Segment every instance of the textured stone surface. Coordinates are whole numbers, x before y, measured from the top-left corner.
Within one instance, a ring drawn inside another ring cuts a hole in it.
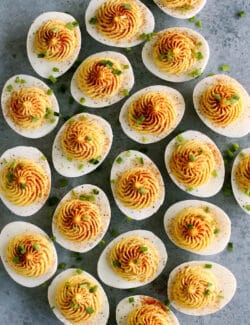
[[[203,258],[177,248],[167,238],[162,226],[164,213],[171,203],[184,199],[191,199],[190,195],[181,191],[172,183],[165,170],[163,158],[165,146],[174,135],[170,135],[157,144],[140,145],[127,138],[119,126],[118,119],[119,111],[123,101],[111,107],[100,109],[87,109],[87,112],[93,112],[109,120],[114,131],[114,144],[108,157],[97,171],[85,176],[69,180],[69,185],[64,188],[58,188],[57,183],[60,178],[51,165],[53,178],[52,194],[60,198],[74,186],[84,183],[96,184],[105,190],[110,199],[112,210],[112,219],[111,226],[105,237],[106,243],[111,240],[110,228],[122,232],[138,228],[152,230],[163,240],[168,250],[169,258],[166,268],[160,277],[151,284],[134,290],[134,294],[147,294],[166,300],[166,284],[169,272],[180,263],[190,260]],[[208,0],[206,6],[198,16],[203,21],[203,27],[199,29],[193,23],[172,18],[160,11],[151,0],[142,1],[152,10],[156,20],[156,31],[173,26],[184,26],[192,28],[202,33],[210,44],[211,54],[204,76],[211,72],[218,73],[220,64],[229,64],[231,68],[229,75],[235,78],[250,91],[250,62],[249,58],[250,46],[249,30],[250,22],[250,2],[243,0]],[[79,58],[81,60],[94,53],[109,48],[98,43],[87,35],[84,23],[84,12],[89,1],[71,0],[53,0],[49,1],[23,0],[0,1],[1,26],[0,31],[0,51],[1,55],[0,74],[0,89],[8,78],[15,74],[24,73],[37,76],[29,64],[26,53],[26,35],[32,20],[42,12],[55,10],[69,12],[79,21],[82,33],[82,47]],[[147,150],[147,154],[154,160],[162,172],[166,187],[166,198],[163,206],[154,216],[144,221],[126,221],[126,217],[119,211],[114,202],[108,180],[112,161],[119,152],[128,149],[142,149]],[[250,284],[249,275],[250,253],[250,219],[238,206],[232,196],[226,196],[221,192],[208,200],[224,208],[231,218],[232,224],[232,233],[231,240],[234,245],[234,251],[230,253],[226,251],[206,259],[223,264],[235,274],[238,284],[237,292],[230,304],[218,313],[204,317],[192,317],[176,312],[181,325],[222,325],[249,324],[250,314],[249,296]],[[47,288],[41,287],[30,289],[22,287],[10,279],[0,262],[0,324],[31,325],[55,325],[60,323],[49,308],[47,300]],[[167,83],[150,74],[143,66],[141,60],[141,44],[128,53],[122,49],[117,50],[127,55],[133,66],[135,73],[135,84],[132,93],[144,87],[155,84],[171,85],[184,95],[186,103],[186,113],[177,131],[193,128],[204,132],[214,140],[223,152],[231,142],[237,141],[243,149],[250,145],[250,135],[238,140],[225,138],[216,134],[203,125],[195,113],[192,102],[192,92],[197,80],[179,84]],[[8,127],[1,114],[0,128],[0,154],[10,147],[18,145],[29,145],[36,146],[46,154],[51,164],[51,146],[55,135],[63,121],[61,120],[56,130],[42,139],[32,140],[21,137]],[[56,245],[60,262],[66,262],[68,266],[75,264],[96,276],[96,264],[103,247],[98,246],[88,253],[82,255],[82,261],[76,262],[72,253]],[[52,86],[59,100],[62,115],[73,115],[79,108],[79,104],[68,105],[69,86],[73,71],[69,71],[56,84]],[[47,233],[51,235],[51,208],[46,206],[35,215],[24,219],[43,228]],[[115,307],[121,298],[131,294],[126,290],[115,289],[104,286],[109,298],[111,310],[109,325],[115,324]],[[0,229],[9,222],[23,219],[10,213],[4,205],[0,202]],[[244,18],[237,17],[237,12],[244,10],[248,13]],[[63,84],[67,86],[66,93],[62,93],[57,89]]]

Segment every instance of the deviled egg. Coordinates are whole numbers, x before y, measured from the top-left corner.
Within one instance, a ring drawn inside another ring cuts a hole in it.
[[[86,113],[82,113],[73,116],[64,124],[58,132],[53,143],[52,156],[53,163],[55,168],[58,173],[66,177],[76,177],[84,175],[93,171],[102,163],[108,154],[112,144],[113,136],[112,130],[110,124],[105,120],[99,116]]]
[[[89,34],[97,41],[106,45],[118,47],[133,47],[143,42],[143,35],[145,35],[153,32],[155,23],[153,14],[151,12],[140,0],[128,0],[124,2],[123,0],[91,0],[87,8],[85,15],[86,28]]]
[[[191,29],[183,27],[172,27],[158,32],[148,41],[145,44],[142,51],[142,59],[145,66],[151,73],[164,80],[174,82],[182,82],[190,80],[200,76],[206,67],[209,57],[209,47],[207,42],[203,36],[197,32]]]
[[[152,282],[163,270],[167,261],[167,253],[164,243],[154,233],[144,230],[134,230],[122,234],[114,239],[103,251],[98,261],[97,270],[99,278],[106,284],[112,287],[123,289],[136,288]]]
[[[45,232],[38,227],[30,223],[24,222],[11,222],[2,229],[0,236],[0,253],[3,264],[10,277],[19,284],[26,287],[35,287],[40,285],[45,282],[53,276],[57,269],[57,254],[53,243]]]
[[[131,64],[125,56],[117,52],[109,51],[104,51],[91,55],[82,62],[73,75],[71,83],[71,93],[73,97],[78,103],[83,104],[89,107],[104,107],[109,106],[121,100],[128,95],[134,84],[134,73]]]
[[[249,133],[250,115],[250,101],[248,93],[238,81],[228,76],[221,74],[211,76],[203,79],[194,87],[193,98],[194,106],[198,115],[205,124],[215,132],[228,137],[242,137]]]
[[[116,203],[119,208],[125,215],[137,220],[141,220],[149,217],[158,211],[158,210],[163,203],[165,196],[165,189],[163,180],[160,171],[151,159],[147,156],[138,151],[133,150],[129,150],[120,153],[116,158],[113,163],[110,176],[112,192]]]
[[[209,261],[189,261],[178,266],[170,273],[168,283],[168,297],[173,307],[182,313],[195,316],[199,316],[211,314],[217,312],[230,302],[235,293],[237,285],[234,275],[225,267],[219,264]]]
[[[196,15],[202,10],[206,3],[206,0],[182,0],[178,1],[168,0],[153,0],[163,12],[173,17],[181,19],[188,19],[195,16]]]
[[[176,90],[166,86],[157,85],[144,88],[129,97],[122,107],[119,118],[121,126],[126,135],[137,142],[142,143],[153,143],[161,140],[171,133],[179,124],[184,114],[185,108],[185,104],[183,96]]]
[[[56,98],[52,90],[42,81],[32,76],[20,74],[12,77],[5,83],[2,93],[1,100],[3,115],[7,123],[14,131],[23,136],[29,138],[39,138],[48,134],[57,126],[59,113],[59,106]]]
[[[245,213],[250,214],[250,148],[245,148],[237,155],[235,159],[232,167],[231,180],[232,188],[234,196],[239,206],[243,209]]]
[[[85,184],[76,187],[66,194],[59,203],[53,215],[52,227],[53,235],[55,236],[58,243],[65,248],[70,250],[83,253],[88,251],[95,247],[101,240],[105,234],[109,225],[111,215],[111,211],[109,201],[106,195],[99,187],[89,184]]]
[[[91,325],[99,324],[103,325],[107,324],[109,316],[109,303],[105,292],[100,283],[90,274],[80,269],[75,269],[71,268],[62,272],[55,277],[48,288],[48,300],[51,308],[56,316],[63,324],[68,325],[78,324]]]
[[[5,151],[0,158],[0,197],[7,208],[17,215],[25,217],[30,216],[34,214],[43,207],[49,195],[51,187],[51,173],[49,165],[46,158],[41,151],[34,147],[22,146],[17,146]]]
[[[184,201],[180,201],[169,207],[164,216],[164,228],[170,240],[179,247],[188,251],[201,255],[212,255],[221,252],[227,245],[229,241],[231,232],[231,222],[227,214],[217,206],[206,201],[194,200],[186,200]]]
[[[215,143],[206,135],[198,131],[189,130],[178,135],[172,140],[169,143],[166,147],[165,154],[165,162],[167,170],[173,182],[182,190],[199,197],[210,197],[219,192],[223,184],[225,173],[224,162],[221,153]]]
[[[158,300],[152,297],[143,295],[136,295],[134,296],[126,297],[119,302],[116,308],[116,319],[117,325],[123,325],[146,324],[151,324],[149,323],[160,325],[179,325],[179,321],[174,314],[165,304]]]
[[[27,37],[27,54],[31,65],[38,75],[44,78],[49,79],[53,82],[55,82],[57,77],[59,77],[69,70],[77,58],[81,47],[81,35],[79,25],[75,18],[68,14],[63,12],[45,12],[38,16],[31,25]]]

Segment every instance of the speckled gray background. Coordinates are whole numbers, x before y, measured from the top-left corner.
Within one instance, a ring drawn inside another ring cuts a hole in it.
[[[69,180],[69,186],[62,188],[57,186],[60,176],[55,171],[51,163],[51,146],[56,133],[63,121],[62,119],[54,132],[41,139],[34,140],[21,137],[8,127],[1,113],[0,130],[0,155],[8,148],[18,145],[29,145],[36,146],[46,154],[51,165],[53,178],[51,194],[61,198],[74,186],[84,183],[91,183],[100,186],[108,195],[112,208],[112,219],[110,228],[105,236],[106,244],[112,239],[111,228],[121,232],[138,228],[153,230],[165,243],[169,256],[167,265],[160,277],[149,285],[134,290],[134,294],[147,294],[166,300],[166,284],[169,272],[180,263],[191,260],[203,258],[176,248],[168,239],[163,229],[163,215],[170,204],[183,199],[191,199],[190,195],[181,191],[172,183],[165,170],[163,158],[165,146],[173,136],[173,133],[157,144],[140,145],[129,139],[122,132],[118,122],[118,114],[123,101],[110,107],[102,109],[86,109],[86,111],[100,115],[110,121],[114,132],[114,141],[111,152],[99,169],[89,175]],[[152,10],[156,21],[156,31],[173,26],[185,26],[200,31],[210,44],[211,54],[204,76],[211,72],[218,73],[220,64],[229,64],[231,68],[229,75],[235,78],[245,86],[248,91],[250,87],[250,62],[249,58],[250,46],[249,28],[250,24],[250,2],[245,0],[208,0],[206,6],[198,16],[202,21],[203,27],[199,29],[193,23],[172,18],[166,15],[150,0],[142,1]],[[79,56],[80,60],[95,52],[109,49],[87,36],[84,21],[84,12],[89,1],[71,0],[52,0],[48,1],[36,0],[1,0],[0,5],[0,51],[1,55],[0,72],[0,89],[8,78],[15,74],[24,73],[38,77],[29,64],[26,53],[26,35],[32,20],[42,12],[52,10],[69,12],[79,21],[82,33],[82,49]],[[119,152],[127,149],[139,149],[148,154],[156,163],[163,175],[166,187],[166,199],[158,213],[144,221],[126,221],[126,217],[119,211],[114,202],[108,179],[112,161]],[[225,209],[232,221],[232,234],[231,239],[235,249],[230,254],[227,250],[217,255],[206,258],[211,261],[218,262],[229,268],[236,276],[238,283],[237,291],[232,301],[221,311],[213,315],[202,317],[194,317],[175,312],[181,324],[218,325],[249,324],[250,316],[249,294],[250,288],[249,266],[250,262],[250,218],[237,206],[233,196],[226,196],[221,192],[209,200]],[[9,277],[0,262],[0,324],[31,325],[55,325],[60,323],[50,309],[47,300],[47,288],[41,287],[30,289],[18,285]],[[126,55],[131,62],[135,72],[135,84],[132,93],[144,87],[155,84],[173,86],[184,95],[186,103],[186,113],[177,131],[182,131],[192,128],[205,132],[214,140],[222,151],[235,140],[244,148],[250,145],[250,135],[238,140],[219,136],[204,126],[195,113],[192,102],[192,90],[199,79],[179,84],[167,83],[150,74],[141,64],[141,44],[128,53],[122,49],[117,50]],[[72,253],[56,245],[59,261],[82,268],[96,276],[96,264],[103,247],[98,246],[91,251],[82,255],[82,261],[76,261]],[[57,84],[51,86],[58,97],[62,114],[71,116],[79,110],[79,104],[69,104],[69,86],[73,71],[71,70],[61,77]],[[51,235],[51,207],[45,206],[39,212],[25,220],[39,226]],[[105,290],[109,298],[111,310],[109,324],[115,324],[115,308],[120,299],[131,294],[129,291],[110,288],[104,285]],[[23,219],[13,214],[0,202],[0,229],[9,222]],[[244,10],[248,13],[244,18],[237,17],[237,12]],[[64,94],[59,88],[63,85],[67,86]],[[230,171],[231,163],[227,167],[227,175]]]

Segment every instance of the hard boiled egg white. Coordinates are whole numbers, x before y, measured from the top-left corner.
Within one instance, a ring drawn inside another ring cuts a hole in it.
[[[55,78],[59,77],[69,70],[76,60],[78,56],[81,46],[81,34],[80,29],[77,25],[74,29],[76,31],[78,42],[73,54],[68,58],[62,61],[58,62],[53,61],[49,61],[43,58],[39,58],[37,54],[34,50],[34,46],[35,34],[38,29],[45,23],[50,20],[57,20],[65,22],[65,24],[74,22],[77,20],[70,15],[63,12],[45,12],[38,16],[32,23],[28,32],[26,45],[27,47],[27,54],[31,65],[38,75],[44,78],[49,79],[51,75]],[[54,71],[56,67],[60,71]]]
[[[203,36],[197,32],[191,29],[183,27],[172,27],[174,28],[169,28],[161,31],[157,33],[152,37],[150,41],[146,42],[143,48],[142,53],[142,59],[145,66],[151,73],[155,75],[161,79],[172,82],[182,82],[191,80],[197,77],[197,75],[191,73],[196,70],[201,73],[203,72],[207,64],[209,57],[209,47],[207,42]],[[159,35],[166,32],[166,31],[170,31],[183,32],[187,33],[191,37],[196,39],[201,45],[199,48],[199,52],[202,52],[203,58],[199,60],[196,60],[195,64],[191,67],[190,71],[177,75],[169,74],[164,72],[157,67],[153,60],[153,49],[155,44],[158,39]]]
[[[184,132],[179,135],[185,140],[196,140],[204,142],[212,145],[217,155],[218,160],[218,166],[216,170],[217,176],[211,176],[208,182],[189,191],[188,190],[185,185],[181,184],[175,177],[172,173],[169,166],[169,161],[171,156],[173,152],[176,147],[176,143],[178,143],[178,136],[171,140],[166,147],[165,154],[165,164],[169,175],[172,180],[179,188],[188,193],[195,196],[202,197],[209,197],[213,196],[221,190],[224,181],[225,173],[224,162],[221,153],[216,145],[209,137],[202,133],[198,131],[189,130]]]
[[[237,169],[237,167],[241,159],[246,155],[250,155],[250,148],[245,148],[237,155],[234,161],[232,168],[231,177],[231,181],[233,193],[236,200],[239,206],[243,209],[245,213],[250,214],[250,196],[242,190],[239,187],[236,181],[236,177],[235,173]]]
[[[157,167],[151,159],[146,155],[138,151],[134,150],[129,150],[120,153],[114,161],[111,169],[111,173],[110,177],[111,181],[111,187],[115,201],[120,210],[127,216],[133,219],[138,220],[142,220],[151,216],[158,211],[158,210],[163,203],[165,196],[165,188],[163,180],[160,172]],[[140,167],[151,168],[157,172],[157,177],[159,184],[159,194],[157,199],[153,206],[145,208],[140,210],[132,209],[128,207],[121,203],[116,194],[115,187],[115,183],[117,178],[122,174],[128,170],[135,167]]]
[[[193,96],[193,100],[195,109],[198,115],[205,125],[207,126],[215,132],[223,135],[229,137],[233,137],[235,138],[242,137],[249,133],[250,115],[250,101],[249,96],[247,92],[239,82],[232,78],[228,76],[221,74],[211,76],[203,79],[199,82],[197,84],[194,89]],[[216,84],[220,84],[221,80],[222,81],[229,84],[235,85],[236,88],[239,89],[241,98],[243,102],[244,111],[242,115],[235,121],[231,123],[225,127],[220,127],[211,122],[206,116],[200,112],[200,100],[203,93],[211,86]]]
[[[124,55],[117,52],[111,51],[106,51],[102,52],[99,52],[90,56],[83,61],[77,69],[74,74],[71,81],[71,93],[73,97],[78,103],[82,105],[82,98],[84,98],[84,105],[90,107],[95,107],[97,108],[109,106],[123,99],[129,92],[132,88],[134,84],[134,75],[132,67],[129,61]],[[94,99],[81,92],[77,84],[77,76],[78,72],[82,65],[84,65],[86,61],[91,58],[104,58],[107,60],[114,60],[118,62],[122,66],[126,66],[126,69],[122,69],[122,79],[119,91],[110,98],[102,98]]]
[[[41,209],[45,203],[49,195],[51,184],[51,174],[50,167],[46,158],[42,152],[35,147],[23,146],[18,146],[12,148],[5,151],[0,158],[0,174],[5,167],[6,162],[7,162],[19,159],[27,159],[31,160],[36,163],[44,170],[48,177],[49,181],[49,190],[47,196],[42,198],[37,202],[27,206],[18,206],[13,204],[7,200],[6,200],[4,196],[0,193],[0,197],[3,202],[9,210],[10,210],[15,214],[19,216],[25,217],[33,215]]]
[[[49,304],[53,312],[56,316],[64,325],[69,325],[76,324],[71,322],[64,317],[59,310],[56,305],[56,292],[58,287],[63,281],[67,281],[67,279],[73,276],[79,274],[77,273],[78,269],[71,268],[62,272],[55,277],[51,283],[48,289],[48,298]],[[86,271],[82,271],[81,275],[85,275],[98,285],[101,296],[102,303],[101,308],[95,316],[88,320],[84,321],[84,325],[94,325],[98,324],[103,325],[107,324],[109,316],[109,304],[108,299],[104,290],[100,283],[90,274]],[[82,322],[78,324],[83,324]]]
[[[97,11],[101,5],[108,0],[91,0],[87,8],[85,15],[85,20],[87,31],[90,35],[92,37],[97,41],[101,43],[109,46],[129,48],[137,45],[143,42],[143,39],[139,36],[144,33],[147,34],[153,32],[155,24],[154,16],[151,12],[141,1],[137,0],[133,0],[140,9],[142,17],[144,15],[143,24],[140,28],[139,34],[137,34],[129,40],[114,40],[107,37],[98,31],[95,24],[90,24],[91,18],[95,17]]]
[[[201,0],[196,3],[198,4],[193,5],[192,4],[190,9],[185,9],[185,7],[184,5],[182,10],[182,8],[178,9],[169,8],[165,5],[164,4],[164,0],[153,0],[158,6],[162,11],[171,16],[176,18],[183,19],[187,19],[193,17],[199,13],[202,10],[206,3],[206,0]],[[190,6],[187,4],[191,1],[186,1],[187,5],[186,6]]]
[[[34,233],[39,234],[45,236],[49,238],[47,234],[39,227],[27,222],[11,222],[4,227],[1,232],[0,237],[0,253],[3,264],[7,272],[11,278],[19,284],[26,287],[35,287],[40,285],[48,280],[53,276],[57,269],[57,255],[56,250],[52,241],[49,242],[53,251],[53,263],[46,273],[40,276],[34,278],[28,277],[23,276],[15,272],[8,264],[6,260],[6,249],[9,242],[12,238],[18,235],[28,233]]]
[[[218,298],[217,303],[207,307],[198,309],[189,309],[179,305],[178,303],[171,299],[171,305],[177,310],[185,314],[189,315],[198,316],[202,316],[214,313],[218,311],[223,308],[227,304],[228,304],[233,297],[235,293],[237,285],[236,280],[234,276],[231,271],[230,271],[225,267],[219,264],[209,261],[189,261],[178,266],[170,273],[168,283],[168,297],[171,297],[171,293],[170,289],[177,273],[184,268],[188,266],[200,266],[204,267],[205,264],[210,264],[213,266],[209,270],[215,275],[220,290],[220,294],[221,298]]]
[[[51,107],[49,107],[52,112],[52,116],[45,121],[39,128],[29,129],[26,130],[21,128],[16,125],[9,115],[9,107],[8,103],[12,95],[13,91],[18,91],[24,87],[35,87],[39,88],[43,90],[47,93],[50,89],[44,82],[34,77],[27,75],[19,74],[21,75],[16,75],[10,78],[4,85],[1,98],[1,102],[3,114],[4,117],[9,126],[16,132],[21,135],[28,138],[39,138],[44,136],[51,132],[57,125],[59,118],[53,114],[54,113],[59,113],[59,106],[55,95],[52,93],[48,95],[51,102]]]
[[[124,289],[134,288],[138,287],[143,286],[151,282],[160,275],[166,265],[168,256],[165,246],[161,240],[153,233],[149,231],[145,230],[134,230],[122,234],[117,237],[108,244],[108,246],[104,249],[99,258],[97,266],[97,272],[99,277],[105,284],[115,288]],[[157,271],[153,279],[147,282],[132,281],[128,281],[119,276],[113,269],[109,261],[109,255],[110,251],[114,246],[118,242],[123,239],[131,236],[136,236],[144,238],[151,242],[157,250],[160,256],[160,260]]]
[[[58,205],[54,213],[53,217],[52,228],[53,234],[56,238],[57,243],[69,250],[82,253],[90,250],[96,246],[101,240],[105,234],[109,225],[111,216],[111,211],[109,201],[106,195],[99,187],[89,184],[84,184],[74,188],[64,196]],[[70,199],[80,197],[80,195],[93,195],[95,199],[93,203],[97,205],[100,210],[101,222],[101,231],[97,238],[82,242],[77,242],[71,241],[64,237],[58,229],[56,222],[56,216],[63,203]],[[96,194],[92,193],[99,192]]]
[[[204,201],[196,200],[187,200],[183,201],[180,201],[176,203],[169,207],[164,216],[164,227],[167,234],[170,240],[176,245],[181,248],[196,254],[203,255],[211,255],[216,254],[222,251],[227,246],[231,233],[231,222],[227,214],[221,209],[217,206],[208,202]],[[212,213],[215,218],[217,222],[217,227],[219,230],[219,232],[209,246],[202,250],[198,251],[181,247],[175,240],[173,236],[172,237],[171,225],[175,217],[182,211],[187,208],[201,208],[205,210],[208,209]]]
[[[134,296],[126,297],[119,302],[116,308],[116,319],[117,325],[127,325],[128,317],[131,312],[135,309],[148,303],[150,304],[154,304],[154,303],[159,306],[159,305],[163,303],[152,297],[147,296],[143,295],[136,295]],[[178,320],[174,314],[170,309],[166,309],[166,311],[166,313],[171,321],[170,325],[179,325],[179,321]],[[163,305],[167,308],[169,308],[165,306],[166,305]]]
[[[82,114],[78,114],[70,118],[72,119],[76,119],[80,117],[80,116],[84,116],[88,119],[96,122],[103,130],[108,143],[105,154],[101,157],[99,161],[95,164],[88,162],[83,163],[83,168],[78,168],[81,162],[74,160],[69,160],[67,156],[63,152],[61,148],[60,139],[62,134],[70,120],[65,123],[58,132],[55,138],[53,145],[52,154],[52,158],[54,166],[57,172],[63,176],[68,177],[78,177],[89,173],[96,169],[104,160],[108,154],[112,144],[113,136],[112,130],[110,124],[104,119],[99,116],[87,113]]]
[[[119,119],[121,126],[125,134],[132,139],[137,142],[142,143],[153,143],[161,140],[171,133],[179,124],[184,114],[185,108],[185,104],[183,96],[176,90],[172,88],[166,86],[158,85],[150,86],[140,90],[132,95],[128,99],[124,104],[121,109]],[[176,119],[174,124],[172,128],[167,130],[164,132],[156,135],[148,134],[142,134],[132,129],[129,124],[128,117],[128,109],[132,102],[148,92],[152,92],[150,91],[164,93],[173,103],[176,114]]]

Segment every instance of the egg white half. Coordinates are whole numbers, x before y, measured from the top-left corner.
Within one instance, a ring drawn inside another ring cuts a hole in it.
[[[120,210],[127,216],[133,219],[138,220],[142,220],[147,218],[151,216],[158,211],[158,210],[163,203],[165,196],[165,189],[164,182],[162,178],[161,174],[158,168],[152,160],[146,155],[138,151],[134,150],[129,150],[120,153],[115,159],[112,166],[110,178],[111,182],[111,187],[114,198],[117,205]],[[135,167],[143,167],[145,163],[148,169],[150,164],[157,172],[157,178],[159,182],[159,195],[157,199],[152,206],[144,209],[139,210],[130,208],[122,204],[116,195],[115,186],[116,179],[122,174],[128,170]],[[119,157],[123,158],[121,163],[117,163],[117,158]],[[143,164],[139,163],[141,158],[143,160]]]
[[[116,319],[117,325],[127,325],[127,322],[129,314],[135,309],[144,304],[144,300],[157,300],[155,301],[159,303],[161,302],[156,299],[148,296],[142,295],[136,295],[128,297],[127,297],[121,300],[118,304],[116,308]],[[178,320],[172,311],[170,309],[166,311],[166,312],[171,320],[171,325],[179,325],[179,321]],[[133,302],[128,301],[131,297],[133,300]]]
[[[227,245],[230,238],[231,232],[231,222],[228,216],[222,209],[215,205],[205,201],[195,200],[183,200],[185,201],[180,201],[170,206],[167,210],[164,216],[164,227],[167,235],[172,242],[179,247],[183,249],[199,255],[211,255],[216,254],[224,250]],[[182,247],[182,246],[177,243],[171,233],[171,224],[175,217],[183,210],[187,208],[193,208],[191,207],[197,208],[201,208],[203,209],[208,208],[215,218],[217,222],[217,227],[220,231],[215,237],[213,241],[209,245],[209,246],[202,250],[198,251]]]
[[[208,306],[204,308],[195,309],[191,309],[181,306],[173,300],[171,300],[171,305],[177,310],[185,314],[195,316],[202,316],[214,313],[218,311],[223,308],[227,304],[228,304],[233,297],[236,291],[237,285],[236,279],[231,271],[230,271],[225,267],[217,263],[209,261],[189,261],[178,266],[174,269],[170,273],[168,281],[168,297],[172,296],[171,295],[170,290],[175,277],[179,270],[183,269],[187,266],[203,266],[206,264],[211,264],[213,268],[209,269],[215,276],[220,290],[220,295],[225,298],[219,298],[217,303],[212,306]]]
[[[181,136],[186,140],[196,140],[211,144],[216,151],[219,159],[219,165],[216,170],[217,176],[215,177],[211,175],[210,180],[206,183],[200,186],[196,187],[191,191],[188,191],[187,187],[179,182],[172,173],[169,166],[169,161],[174,150],[175,149],[178,136],[171,140],[166,147],[165,154],[165,158],[164,158],[167,171],[169,175],[172,180],[179,188],[188,193],[195,196],[200,197],[209,197],[213,196],[219,192],[222,187],[224,181],[225,173],[224,162],[221,153],[215,143],[207,136],[199,131],[189,130],[182,133],[181,132]]]
[[[121,289],[125,289],[134,288],[146,285],[154,280],[160,275],[164,268],[167,262],[168,255],[164,244],[161,239],[151,232],[146,230],[134,230],[122,234],[117,237],[108,244],[101,254],[98,261],[97,268],[97,272],[99,277],[103,283],[112,287]],[[110,251],[116,243],[125,238],[132,236],[137,236],[146,239],[152,243],[157,250],[160,256],[160,260],[157,271],[154,277],[147,282],[133,281],[128,281],[119,276],[113,269],[109,261],[109,255]]]
[[[44,171],[48,177],[50,186],[47,196],[42,198],[37,202],[27,206],[19,206],[15,205],[10,202],[0,193],[0,197],[2,201],[10,211],[19,216],[24,217],[30,216],[36,213],[42,208],[46,201],[49,195],[51,186],[51,173],[49,164],[45,156],[41,151],[34,147],[22,146],[18,146],[7,150],[1,155],[0,160],[0,174],[5,167],[6,161],[8,162],[13,160],[22,159],[27,159],[31,160],[39,165]]]
[[[76,19],[72,16],[63,12],[57,12],[51,11],[53,12],[45,12],[38,16],[33,22],[30,27],[28,32],[26,45],[28,58],[32,67],[38,75],[44,78],[48,79],[51,75],[56,78],[59,77],[69,70],[76,60],[80,51],[81,45],[81,34],[79,26],[77,26],[73,29],[76,31],[79,41],[74,52],[71,57],[67,58],[67,59],[60,62],[50,61],[43,58],[38,58],[37,53],[35,53],[34,48],[35,33],[41,26],[49,20],[58,20],[68,23],[76,21]],[[55,67],[59,69],[58,73],[52,70]]]
[[[49,239],[48,235],[40,228],[37,226],[27,222],[21,222],[12,222],[6,225],[2,230],[0,236],[0,253],[2,261],[6,271],[13,280],[19,284],[26,287],[35,287],[40,285],[48,280],[53,276],[57,269],[57,253],[54,245],[51,240],[50,243],[53,253],[53,262],[49,269],[48,269],[46,273],[38,277],[34,277],[34,278],[23,276],[15,272],[8,264],[6,258],[6,251],[9,241],[14,237],[18,235],[32,232],[38,234],[45,236]]]
[[[62,272],[55,277],[51,283],[48,289],[48,298],[49,304],[55,315],[64,325],[69,325],[76,324],[71,322],[64,317],[59,310],[56,305],[56,291],[58,287],[62,282],[67,280],[70,277],[78,274],[77,269],[71,268]],[[108,299],[102,285],[98,282],[96,278],[86,271],[82,271],[82,274],[85,275],[98,285],[101,294],[102,302],[101,309],[95,316],[88,320],[78,324],[90,325],[94,325],[98,324],[103,325],[107,324],[109,316],[109,304]]]
[[[85,17],[86,28],[88,33],[92,37],[97,41],[101,43],[109,46],[120,47],[132,47],[138,45],[144,41],[139,36],[144,33],[147,34],[153,32],[155,26],[155,22],[154,17],[150,10],[139,0],[133,0],[139,7],[141,12],[145,17],[143,25],[140,29],[140,34],[133,37],[129,40],[113,40],[100,33],[97,29],[95,25],[90,23],[91,18],[95,17],[98,9],[102,4],[106,2],[106,0],[91,0],[86,10]]]
[[[57,172],[63,176],[68,177],[78,177],[89,173],[96,169],[104,160],[108,154],[110,150],[112,143],[113,139],[113,135],[112,130],[110,124],[106,120],[99,116],[87,113],[81,113],[71,117],[71,119],[76,119],[81,116],[84,116],[90,120],[96,122],[102,128],[105,133],[106,138],[109,140],[109,144],[105,153],[101,158],[97,164],[93,164],[88,162],[83,163],[83,168],[79,170],[80,161],[74,160],[70,161],[67,157],[63,152],[61,148],[60,140],[61,136],[67,125],[68,121],[61,127],[56,136],[53,144],[52,151],[52,158],[53,164]]]
[[[195,87],[193,93],[193,100],[195,109],[198,115],[205,125],[211,129],[215,132],[223,135],[228,137],[237,138],[242,137],[249,133],[250,127],[249,129],[250,121],[250,101],[248,93],[240,83],[234,79],[226,75],[220,74],[208,77],[201,80]],[[204,91],[209,87],[215,84],[219,84],[222,80],[228,83],[236,86],[240,91],[240,94],[242,98],[244,110],[242,115],[235,121],[231,123],[226,127],[222,127],[218,126],[210,121],[200,110],[200,99]]]
[[[127,100],[122,107],[120,112],[119,119],[121,126],[125,134],[130,138],[139,143],[154,143],[160,141],[168,135],[177,127],[181,120],[184,114],[185,108],[185,104],[184,99],[180,92],[179,92],[173,88],[165,86],[159,85],[154,85],[156,86],[151,86],[144,88],[130,96]],[[144,134],[140,133],[135,130],[133,130],[129,124],[128,115],[128,109],[131,103],[135,100],[150,91],[152,91],[164,93],[168,98],[170,98],[173,103],[176,114],[176,119],[174,124],[171,128],[160,134],[154,135],[148,134]]]
[[[171,16],[175,18],[183,19],[187,19],[192,17],[196,15],[202,10],[206,3],[206,0],[202,0],[192,8],[187,10],[181,10],[169,8],[163,4],[161,0],[153,0],[162,11]]]
[[[111,51],[105,51],[103,52],[99,52],[94,54],[90,56],[81,63],[75,72],[72,78],[71,83],[71,92],[72,96],[78,103],[82,105],[81,99],[84,98],[84,106],[93,107],[99,108],[109,106],[121,100],[125,97],[123,90],[127,90],[129,92],[132,88],[134,84],[134,75],[132,67],[128,59],[124,55],[117,52]],[[122,66],[128,66],[128,68],[122,70],[122,82],[119,91],[109,98],[102,98],[94,99],[90,97],[83,93],[79,88],[77,84],[77,76],[78,72],[82,65],[84,65],[86,60],[88,60],[91,58],[104,58],[108,60],[112,59],[116,61]]]
[[[197,32],[191,29],[183,27],[173,27],[161,31],[155,34],[150,41],[146,42],[142,50],[142,60],[146,68],[153,74],[161,79],[172,82],[182,82],[191,80],[197,77],[190,74],[195,70],[199,70],[201,74],[207,65],[210,53],[209,46],[207,42],[203,36]],[[195,64],[187,72],[177,75],[169,74],[164,72],[160,70],[154,62],[152,57],[154,45],[158,39],[158,36],[167,31],[184,32],[198,40],[196,42],[201,42],[201,46],[199,48],[199,52],[203,53],[203,58],[200,60],[196,60]]]
[[[49,119],[42,124],[39,128],[30,129],[26,130],[19,127],[14,122],[9,116],[9,112],[8,101],[10,100],[13,91],[18,91],[24,87],[36,87],[41,89],[47,92],[50,88],[42,81],[37,78],[28,75],[20,74],[12,77],[6,82],[3,88],[1,99],[1,103],[2,107],[3,115],[8,125],[17,133],[25,137],[30,138],[39,138],[44,136],[51,132],[57,125],[59,118],[53,115],[53,124]],[[54,112],[59,113],[59,106],[55,95],[53,93],[48,96],[51,101],[51,107],[48,107]],[[25,83],[17,82],[18,78],[21,80],[25,81]],[[13,90],[9,91],[7,87],[11,85]]]
[[[66,249],[77,252],[83,253],[88,251],[95,247],[101,240],[105,234],[108,228],[110,221],[111,215],[111,211],[109,201],[106,195],[103,190],[98,187],[94,185],[88,184],[83,184],[85,185],[80,185],[74,188],[65,195],[60,202],[57,207],[55,211],[53,216],[52,227],[53,234],[56,238],[57,243]],[[101,224],[101,231],[98,237],[94,238],[90,240],[81,242],[77,242],[71,241],[64,237],[59,230],[56,223],[56,216],[63,203],[69,200],[69,199],[76,198],[83,194],[88,195],[94,195],[95,199],[93,203],[97,205],[100,210]],[[97,190],[100,192],[97,194],[93,194],[93,190]]]
[[[236,181],[236,177],[235,174],[237,167],[237,166],[242,158],[242,155],[250,155],[250,148],[245,148],[237,155],[234,161],[232,168],[231,177],[231,181],[233,193],[236,200],[238,204],[243,210],[246,213],[250,215],[250,196],[240,189]],[[245,208],[248,206],[249,210]]]

